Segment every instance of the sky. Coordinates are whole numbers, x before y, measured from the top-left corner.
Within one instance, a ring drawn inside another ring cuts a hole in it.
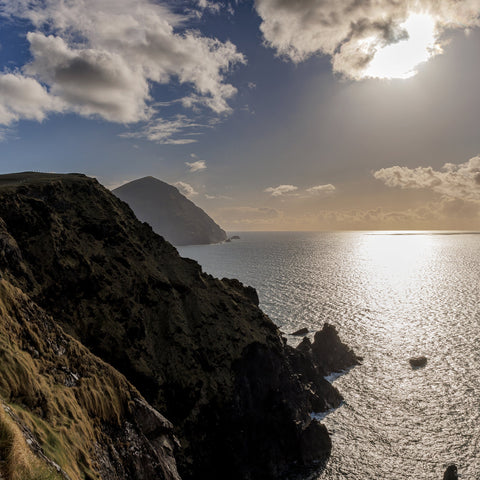
[[[81,0],[0,0],[0,174],[21,171],[80,172],[94,177],[109,189],[149,174],[174,185],[229,231],[260,230],[392,230],[401,229],[480,230],[480,93],[480,0]]]

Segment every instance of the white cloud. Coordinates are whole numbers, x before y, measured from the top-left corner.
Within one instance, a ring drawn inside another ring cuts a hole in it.
[[[213,195],[205,194],[205,198],[209,200],[233,200],[233,198],[229,196],[221,195]]]
[[[126,138],[145,138],[159,144],[164,144],[183,145],[198,142],[193,138],[184,138],[192,134],[192,129],[197,130],[201,128],[206,128],[209,126],[196,122],[184,115],[177,115],[174,119],[170,120],[158,118],[150,121],[144,126],[132,132],[123,133],[119,136]]]
[[[269,187],[264,190],[264,192],[269,193],[273,196],[276,197],[291,193],[299,189],[297,188],[299,187],[292,185],[280,185],[276,187]]]
[[[148,0],[87,0],[67,2],[63,0],[0,0],[0,16],[24,18],[33,24],[27,36],[33,60],[22,69],[24,77],[43,84],[34,87],[38,96],[43,88],[42,109],[25,109],[27,95],[10,100],[7,113],[0,118],[2,122],[25,118],[42,119],[51,109],[51,98],[61,103],[65,111],[73,111],[86,116],[97,115],[111,122],[129,123],[154,118],[157,113],[150,94],[151,86],[156,83],[165,84],[174,80],[191,87],[193,103],[205,106],[217,113],[228,113],[230,108],[227,102],[236,92],[236,88],[225,81],[225,76],[234,64],[244,63],[245,59],[232,43],[202,36],[198,31],[185,29],[187,17],[173,14],[167,6]],[[213,2],[204,2],[208,6]]]
[[[206,163],[204,160],[197,160],[199,161],[191,162],[185,162],[185,164],[189,167],[189,171],[191,172],[195,172],[199,171],[204,170],[207,168]]]
[[[223,4],[212,1],[206,0],[196,0],[196,3],[198,7],[202,10],[206,10],[212,13],[219,13],[224,6]]]
[[[4,125],[8,125],[22,118],[39,121],[44,120],[48,111],[62,111],[63,105],[60,100],[50,95],[44,87],[33,78],[29,78],[19,74],[5,73],[7,74],[0,74],[0,124]]]
[[[401,27],[411,14],[428,14],[435,24],[434,39],[438,54],[440,34],[447,29],[456,28],[465,29],[479,25],[480,0],[405,0],[401,1],[383,0],[255,0],[255,6],[262,20],[260,27],[266,43],[276,50],[278,54],[299,63],[314,54],[325,54],[331,57],[334,70],[346,76],[359,79],[367,75],[368,67],[377,54],[390,45],[395,45],[406,36],[406,26]]]
[[[333,193],[336,189],[334,185],[330,184],[327,184],[323,185],[319,185],[311,187],[307,189],[306,190],[307,193],[314,195],[324,195]]]
[[[173,185],[178,188],[179,191],[184,195],[188,197],[198,195],[198,193],[190,184],[180,181],[177,182],[173,184]]]
[[[283,214],[282,212],[272,208],[263,207],[237,206],[235,207],[227,207],[221,208],[216,211],[215,216],[221,224],[232,226],[263,226],[268,225],[273,226],[280,220]]]
[[[465,163],[459,164],[446,163],[441,170],[435,170],[431,167],[418,167],[413,169],[406,167],[397,166],[381,169],[373,173],[375,178],[382,181],[389,187],[399,187],[405,189],[429,189],[448,198],[463,200],[469,202],[480,203],[480,156],[475,156]]]

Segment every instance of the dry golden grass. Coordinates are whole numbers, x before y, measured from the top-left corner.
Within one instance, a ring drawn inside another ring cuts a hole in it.
[[[16,423],[6,413],[4,409],[0,404],[0,472],[6,480],[61,480],[61,476],[56,471],[34,455],[27,444],[23,435]]]
[[[132,395],[138,395],[135,389],[115,370],[93,355],[77,341],[63,333],[43,311],[34,304],[19,290],[4,280],[0,280],[0,398],[10,407],[38,441],[47,457],[59,465],[72,480],[99,479],[98,468],[95,458],[95,444],[109,442],[102,430],[102,425],[119,426],[132,407]],[[20,431],[0,407],[0,460],[3,456],[2,451],[9,454],[3,466],[4,475],[7,480],[44,480],[52,478],[48,470],[39,470],[39,462],[29,449]],[[66,386],[74,371],[76,380],[72,386]]]

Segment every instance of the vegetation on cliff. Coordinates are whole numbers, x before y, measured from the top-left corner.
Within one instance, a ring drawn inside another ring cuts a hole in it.
[[[259,308],[256,292],[235,280],[216,279],[204,273],[196,262],[181,258],[173,247],[153,232],[150,226],[137,220],[130,208],[92,179],[79,175],[18,174],[0,177],[0,216],[3,220],[3,245],[0,249],[0,262],[6,280],[18,287],[49,313],[66,331],[124,374],[156,408],[172,422],[181,445],[176,454],[182,478],[278,479],[293,466],[309,465],[328,457],[331,445],[327,430],[310,417],[310,413],[339,405],[341,396],[323,377],[325,370],[312,355],[286,346],[277,328]],[[93,391],[102,386],[93,384]]]

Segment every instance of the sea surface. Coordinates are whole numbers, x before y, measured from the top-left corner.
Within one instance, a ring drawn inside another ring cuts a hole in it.
[[[235,277],[258,290],[262,309],[287,333],[305,326],[315,332],[327,321],[336,326],[342,339],[364,358],[363,364],[335,380],[334,384],[344,396],[345,404],[322,420],[332,434],[333,448],[331,459],[319,479],[398,480],[404,479],[441,480],[447,464],[454,462],[458,465],[461,480],[480,480],[480,235],[475,233],[401,232],[308,233],[302,232],[236,232],[242,239],[218,245],[182,247],[178,249],[182,256],[196,259],[207,272],[219,277]],[[409,364],[409,357],[425,354],[429,361],[424,368],[413,370]],[[292,343],[299,342],[293,337],[288,338]]]

